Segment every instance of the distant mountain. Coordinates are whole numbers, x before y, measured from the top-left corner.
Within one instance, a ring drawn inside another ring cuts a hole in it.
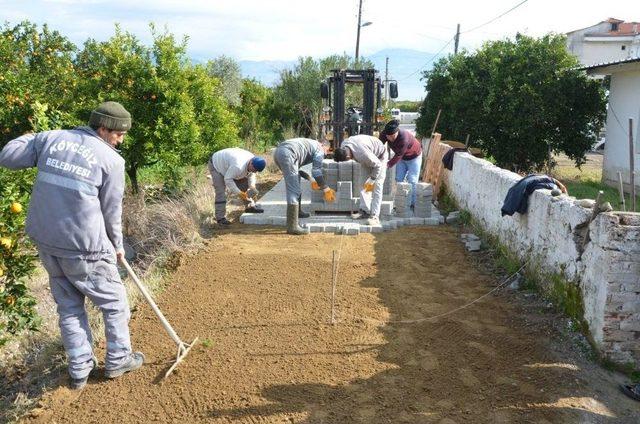
[[[384,80],[386,57],[389,57],[389,79],[398,79],[399,93],[399,100],[421,100],[424,96],[424,82],[420,81],[423,69],[429,69],[432,65],[431,59],[433,54],[415,50],[405,49],[385,49],[370,55],[362,56],[372,61]],[[242,73],[244,77],[254,78],[268,86],[274,86],[279,81],[279,72],[284,69],[292,68],[298,60],[290,61],[239,61]]]

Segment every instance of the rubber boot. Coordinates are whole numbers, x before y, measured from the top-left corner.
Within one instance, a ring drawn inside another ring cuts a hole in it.
[[[298,225],[298,220],[299,204],[287,204],[287,234],[300,235],[308,234],[306,230]]]
[[[302,196],[299,196],[298,199],[298,205],[299,209],[298,214],[298,218],[309,218],[310,216],[310,214],[303,211],[301,206],[302,204]]]

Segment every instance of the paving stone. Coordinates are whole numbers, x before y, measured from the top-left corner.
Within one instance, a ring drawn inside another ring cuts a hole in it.
[[[242,223],[250,225],[270,225],[271,223],[271,216],[266,216],[263,214],[244,214],[240,217],[244,216]]]
[[[425,219],[423,218],[417,218],[413,217],[415,218],[408,218],[408,225],[424,225]]]
[[[433,217],[431,218],[424,218],[424,225],[435,226],[439,225],[440,224],[440,220],[437,218],[433,218]]]
[[[270,218],[270,224],[276,226],[286,226],[286,217],[282,216],[273,216],[271,217]]]
[[[311,233],[315,233],[324,232],[326,227],[324,224],[310,223],[306,225],[306,229],[307,227]]]
[[[467,241],[465,244],[468,251],[479,251],[481,247],[481,241],[479,240],[475,240],[471,241]]]
[[[382,225],[380,224],[376,225],[370,226],[371,228],[371,232],[374,233],[380,233],[384,230]]]

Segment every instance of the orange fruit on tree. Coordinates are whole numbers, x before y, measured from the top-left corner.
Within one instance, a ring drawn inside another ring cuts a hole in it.
[[[21,204],[17,202],[13,202],[10,207],[11,212],[15,214],[22,212],[23,208]]]
[[[0,240],[0,246],[4,247],[6,249],[10,249],[12,245],[12,241],[10,238],[6,237],[1,237]]]

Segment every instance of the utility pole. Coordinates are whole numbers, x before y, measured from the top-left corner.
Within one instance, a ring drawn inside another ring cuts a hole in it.
[[[385,72],[385,108],[388,108],[389,96],[388,81],[389,77],[388,76],[389,62],[389,58],[387,55],[386,59]]]
[[[458,52],[459,41],[460,35],[460,24],[457,24],[457,29],[455,37],[454,52],[454,54],[457,54]]]
[[[357,21],[357,38],[356,42],[355,59],[356,63],[357,63],[359,56],[359,43],[360,39],[361,21],[362,4],[362,0],[359,0],[358,23]]]

